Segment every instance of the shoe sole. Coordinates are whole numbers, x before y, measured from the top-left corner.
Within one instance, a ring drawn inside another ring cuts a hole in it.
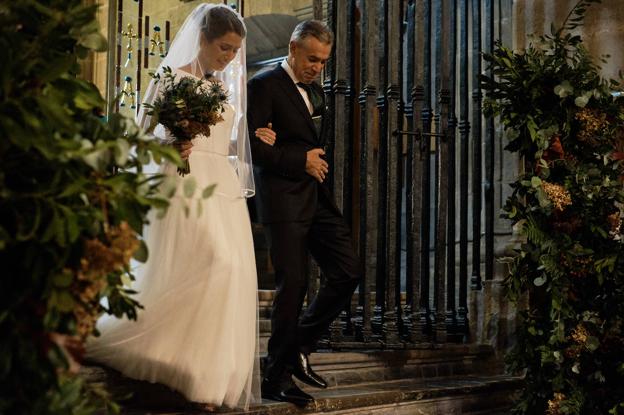
[[[321,389],[326,389],[327,387],[327,385],[323,386],[316,383],[313,383],[304,379],[300,378],[297,374],[294,374],[292,375],[300,381],[310,386],[315,387]]]

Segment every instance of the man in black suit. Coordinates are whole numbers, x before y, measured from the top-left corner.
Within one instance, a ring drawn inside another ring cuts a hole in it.
[[[259,219],[266,227],[277,288],[272,311],[272,329],[262,386],[262,397],[304,405],[312,401],[312,397],[299,389],[293,381],[291,375],[310,385],[325,388],[327,383],[310,368],[307,355],[315,350],[316,342],[333,320],[347,305],[359,281],[359,262],[352,243],[350,230],[324,182],[329,168],[323,157],[327,139],[324,126],[330,121],[326,112],[322,88],[314,81],[320,74],[331,53],[334,35],[324,23],[312,20],[299,23],[291,36],[288,58],[274,68],[257,75],[248,81],[248,117],[252,154],[256,175],[256,206]],[[324,283],[302,317],[300,313],[307,288],[307,259],[310,252],[324,273]]]

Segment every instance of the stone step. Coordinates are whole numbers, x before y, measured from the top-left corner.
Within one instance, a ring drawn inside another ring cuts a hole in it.
[[[324,393],[334,390],[344,391],[358,388],[364,384],[365,388],[380,383],[399,386],[401,381],[415,382],[420,385],[431,385],[443,380],[465,379],[472,376],[491,377],[503,372],[493,357],[492,348],[488,346],[466,345],[445,345],[420,349],[346,352],[325,352],[313,353],[310,357],[310,361],[316,372],[328,381],[329,387]],[[189,403],[179,394],[162,385],[133,380],[125,377],[115,371],[96,366],[83,367],[83,373],[90,383],[102,383],[116,396],[134,395],[129,407],[186,410],[195,408],[194,404]],[[306,385],[299,386],[316,396],[318,391]],[[336,405],[336,400],[329,400],[326,405]],[[363,396],[357,400],[366,400]]]
[[[431,380],[402,380],[379,382],[314,391],[315,401],[304,408],[299,408],[291,404],[265,400],[260,404],[252,406],[248,411],[219,409],[218,413],[234,415],[270,415],[309,414],[316,413],[342,415],[414,415],[418,414],[437,415],[497,415],[508,414],[513,394],[522,387],[522,378],[507,376],[469,376],[455,378]],[[125,407],[122,413],[130,415],[149,414],[170,415],[209,414],[201,404],[188,404],[181,406],[159,404],[160,395],[153,395],[149,405],[140,407],[134,406]]]
[[[512,393],[521,386],[520,379],[507,376],[495,376],[493,377],[468,377],[422,381],[414,379],[378,382],[312,392],[316,399],[314,403],[303,409],[297,409],[293,405],[266,401],[246,412],[240,411],[230,411],[229,414],[272,415],[301,414],[309,413],[374,415],[389,414],[442,414],[446,415],[459,414],[483,414],[506,410],[510,407]]]
[[[347,352],[327,350],[320,350],[316,353],[311,354],[309,360],[315,371],[326,379],[330,386],[341,386],[379,380],[390,380],[404,378],[428,378],[476,374],[486,374],[503,373],[503,368],[501,362],[495,359],[493,349],[488,345],[455,344],[436,345],[432,344],[421,344],[420,348],[399,350],[368,350]],[[266,343],[269,337],[261,338],[261,364],[266,354]]]
[[[338,387],[366,383],[404,379],[421,379],[464,376],[469,375],[491,375],[504,372],[500,362],[494,358],[493,349],[488,346],[447,344],[443,346],[432,346],[420,349],[347,352],[328,351],[311,354],[309,359],[312,366],[319,375],[326,379],[330,387]]]

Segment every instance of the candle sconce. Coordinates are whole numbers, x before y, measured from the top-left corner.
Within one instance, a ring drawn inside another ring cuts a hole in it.
[[[129,75],[124,78],[124,85],[121,94],[119,106],[121,107],[125,107],[128,100],[131,109],[136,109],[136,94],[133,88],[132,83],[132,79]]]
[[[151,43],[149,55],[154,56],[155,54],[155,50],[158,49],[159,55],[161,58],[165,56],[164,43],[161,38],[160,32],[161,30],[160,26],[156,25],[153,28],[153,34],[150,43]]]

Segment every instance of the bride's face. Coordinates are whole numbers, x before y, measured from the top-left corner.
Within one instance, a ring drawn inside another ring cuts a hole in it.
[[[222,71],[234,58],[241,47],[243,40],[241,36],[234,32],[229,32],[224,35],[211,41],[206,40],[202,34],[201,39],[201,47],[199,57],[200,63],[204,71]]]

